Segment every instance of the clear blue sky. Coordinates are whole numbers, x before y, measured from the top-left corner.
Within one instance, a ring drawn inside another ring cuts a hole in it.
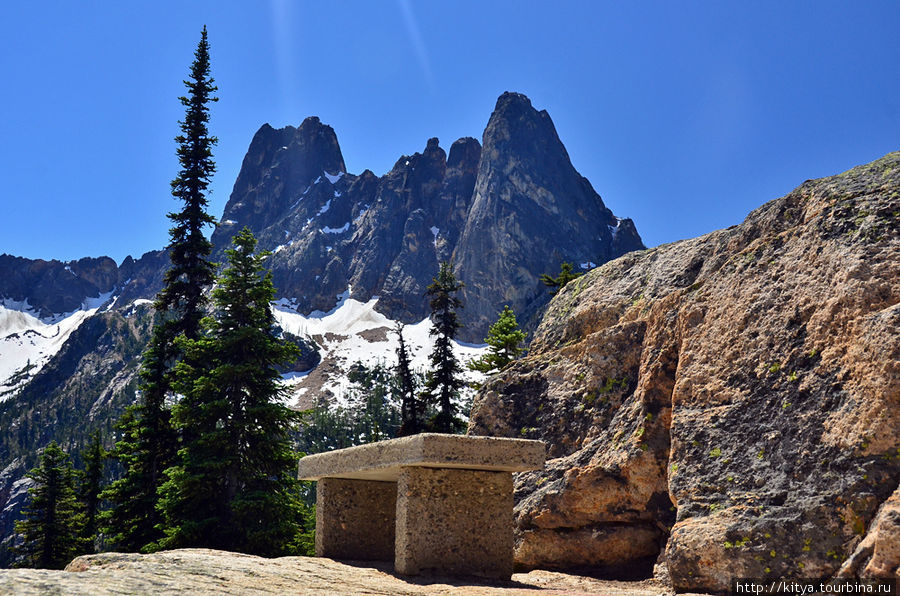
[[[32,258],[70,259],[107,254],[119,260],[166,245],[169,222],[163,214],[178,207],[168,191],[177,169],[174,138],[183,109],[177,100],[203,25],[209,28],[213,71],[221,99],[214,108],[211,129],[219,138],[210,213],[220,217],[252,135],[264,121],[280,128],[314,114],[335,128],[349,171],[385,173],[400,155],[421,151],[430,136],[438,136],[445,148],[462,135],[480,137],[498,95],[507,89],[526,93],[536,107],[549,112],[576,168],[587,177],[617,215],[632,218],[648,247],[739,223],[750,210],[791,190],[806,179],[833,174],[900,148],[900,3],[804,1],[749,2],[695,1],[628,2],[595,0],[554,2],[469,0],[446,2],[401,0],[322,2],[289,1],[6,2],[0,27],[0,251]]]

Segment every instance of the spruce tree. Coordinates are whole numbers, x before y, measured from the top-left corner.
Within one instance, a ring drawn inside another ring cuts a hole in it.
[[[490,327],[488,337],[484,340],[489,346],[487,353],[469,364],[469,368],[484,373],[498,371],[517,358],[523,353],[525,349],[520,345],[525,341],[526,335],[519,328],[513,311],[507,305],[499,315],[497,321]]]
[[[179,121],[181,132],[175,139],[178,144],[177,154],[181,169],[171,184],[173,196],[184,204],[180,211],[167,214],[173,223],[168,248],[172,266],[165,274],[163,287],[156,299],[157,320],[150,344],[144,354],[141,369],[141,400],[120,427],[123,437],[114,450],[115,456],[125,467],[124,475],[103,494],[111,502],[113,509],[106,518],[108,532],[117,548],[130,551],[143,550],[162,537],[157,493],[165,470],[174,463],[178,437],[172,428],[167,400],[171,392],[173,367],[184,356],[176,340],[181,334],[189,339],[197,339],[207,302],[204,292],[214,279],[215,266],[208,258],[213,247],[204,234],[204,227],[215,222],[206,211],[208,205],[206,194],[215,166],[212,156],[212,148],[218,140],[208,132],[209,104],[216,101],[214,81],[210,76],[209,43],[204,25],[186,85],[189,94],[179,99],[186,110],[184,121]]]
[[[190,80],[184,81],[189,93],[179,99],[186,109],[185,119],[179,122],[182,133],[175,138],[178,145],[177,154],[181,169],[171,184],[173,196],[184,203],[181,211],[167,214],[174,224],[170,231],[170,243],[168,248],[172,265],[165,275],[163,290],[158,294],[155,306],[158,311],[175,311],[179,316],[173,320],[174,335],[182,333],[189,339],[196,339],[199,334],[201,320],[205,313],[206,299],[203,292],[214,280],[216,266],[208,260],[213,246],[204,233],[204,226],[215,224],[215,219],[207,213],[208,203],[206,196],[211,178],[216,169],[212,156],[212,148],[217,142],[217,138],[210,135],[207,126],[209,119],[209,104],[219,100],[212,95],[217,89],[210,75],[210,61],[206,27],[204,26],[190,71]]]
[[[420,433],[422,429],[421,419],[422,409],[421,405],[416,397],[416,388],[410,365],[410,358],[403,334],[404,325],[398,322],[395,328],[399,344],[396,352],[398,360],[395,370],[395,374],[401,398],[401,424],[397,436],[407,436]]]
[[[562,262],[559,275],[555,278],[548,274],[542,274],[540,278],[543,284],[547,286],[550,290],[552,295],[556,294],[570,281],[583,275],[583,272],[575,272],[573,263],[568,262]]]
[[[104,465],[107,455],[102,443],[99,429],[91,434],[90,444],[82,451],[81,457],[84,463],[84,469],[79,488],[79,498],[84,510],[84,523],[82,535],[88,551],[92,553],[96,551],[95,545],[99,527],[100,510]]]
[[[457,416],[459,394],[465,383],[462,377],[462,369],[452,347],[452,343],[461,325],[455,310],[464,305],[455,295],[464,285],[456,278],[452,265],[447,262],[442,262],[437,276],[427,288],[426,295],[430,296],[430,302],[432,327],[428,333],[436,338],[433,350],[430,355],[430,369],[427,373],[423,397],[437,409],[437,413],[429,422],[429,428],[435,432],[450,433],[461,431],[464,424]]]
[[[43,451],[38,467],[31,470],[27,475],[35,484],[29,491],[32,500],[23,512],[24,519],[15,523],[15,531],[23,536],[23,543],[16,549],[22,566],[50,569],[61,569],[82,551],[83,542],[81,537],[83,518],[81,508],[76,496],[75,476],[69,456],[52,441]]]
[[[165,536],[158,545],[165,548],[196,547],[217,548],[265,556],[291,554],[302,529],[302,508],[296,476],[296,461],[289,435],[300,415],[280,403],[285,391],[276,367],[295,360],[299,352],[295,345],[279,338],[270,304],[275,294],[270,275],[262,266],[267,253],[254,254],[257,242],[247,227],[232,239],[234,247],[226,251],[230,263],[212,294],[215,316],[204,319],[205,333],[197,339],[182,338],[178,343],[187,356],[176,367],[176,389],[183,397],[173,408],[173,424],[179,430],[192,429],[190,434],[184,434],[177,464],[167,471],[168,478],[161,490],[160,508],[165,517]]]

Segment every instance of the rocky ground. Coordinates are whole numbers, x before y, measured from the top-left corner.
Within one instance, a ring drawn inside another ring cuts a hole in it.
[[[475,578],[405,577],[394,574],[388,564],[356,564],[320,558],[292,557],[269,559],[220,551],[197,549],[185,549],[147,555],[112,553],[79,557],[72,562],[65,571],[22,569],[0,571],[0,593],[12,596],[58,596],[190,595],[319,594],[416,595],[420,594],[473,595],[583,594],[603,594],[609,596],[653,596],[669,593],[665,587],[652,581],[634,582],[613,582],[556,572],[540,571],[514,575],[511,582],[485,582]]]
[[[546,440],[551,458],[544,470],[517,476],[517,563],[529,567],[566,569],[581,566],[647,577],[661,550],[676,589],[725,591],[732,577],[778,578],[852,576],[898,577],[900,534],[895,493],[900,485],[900,152],[836,176],[810,182],[752,212],[741,225],[693,239],[628,254],[570,283],[553,299],[525,358],[485,383],[474,404],[470,433]]]

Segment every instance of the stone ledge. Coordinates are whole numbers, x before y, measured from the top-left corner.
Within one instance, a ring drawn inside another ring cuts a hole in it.
[[[308,456],[299,460],[298,477],[303,480],[319,480],[323,477],[396,482],[402,467],[412,466],[490,471],[518,472],[541,468],[546,458],[546,445],[540,441],[504,438],[425,433]]]

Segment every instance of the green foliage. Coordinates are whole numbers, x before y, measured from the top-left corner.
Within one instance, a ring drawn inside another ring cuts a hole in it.
[[[104,465],[107,455],[103,447],[99,430],[91,433],[91,441],[81,454],[81,458],[84,463],[84,469],[78,491],[78,497],[84,508],[84,523],[82,536],[90,552],[97,552],[95,544],[99,528],[102,485],[104,473]]]
[[[381,364],[366,366],[358,362],[352,365],[348,374],[350,385],[346,394],[348,408],[331,405],[326,399],[318,398],[313,407],[303,413],[303,428],[299,434],[299,449],[306,453],[319,453],[401,436],[400,432],[402,420],[401,413],[403,394],[402,383],[395,371]],[[414,386],[421,386],[424,380],[421,372],[411,371],[411,379]]]
[[[400,379],[388,368],[384,366],[367,367],[357,362],[348,373],[348,379],[351,383],[349,394],[350,409],[354,414],[354,423],[352,433],[354,444],[369,443],[396,437],[401,424],[401,413],[397,406],[401,401]],[[410,371],[410,382],[414,387],[415,381]]]
[[[556,294],[570,281],[583,275],[583,272],[574,271],[574,265],[569,262],[562,262],[560,268],[560,272],[557,277],[553,277],[549,274],[542,274],[540,277],[541,282],[549,288],[552,295]]]
[[[81,536],[84,519],[80,504],[77,500],[75,474],[69,457],[54,441],[43,450],[38,467],[31,470],[26,476],[36,483],[28,490],[32,501],[23,512],[24,519],[15,523],[15,531],[23,536],[23,543],[16,549],[21,566],[60,570],[82,551],[83,543]]]
[[[124,475],[104,493],[114,509],[105,517],[106,530],[117,548],[124,550],[145,550],[162,536],[159,529],[164,524],[157,505],[159,487],[163,480],[163,474],[175,461],[178,437],[173,429],[166,399],[171,392],[174,364],[183,358],[182,348],[175,340],[181,335],[193,341],[198,338],[207,300],[204,289],[213,282],[215,265],[208,260],[213,245],[204,237],[204,227],[216,221],[207,212],[206,192],[215,167],[212,157],[212,148],[217,141],[208,133],[209,103],[218,101],[212,94],[217,90],[210,75],[209,44],[204,26],[186,84],[188,96],[179,98],[185,109],[185,119],[179,123],[182,134],[176,137],[178,158],[181,169],[171,184],[173,196],[184,204],[179,212],[168,214],[173,223],[168,250],[172,265],[164,277],[164,286],[153,305],[159,314],[150,344],[144,354],[140,373],[142,401],[119,426],[122,436],[113,453],[125,469]]]
[[[184,203],[182,210],[168,215],[174,224],[170,231],[170,243],[168,247],[172,266],[166,273],[164,279],[165,286],[156,299],[155,306],[158,311],[174,310],[181,314],[175,322],[175,335],[183,333],[191,340],[198,336],[206,302],[203,291],[214,279],[215,266],[207,258],[212,252],[212,243],[203,235],[204,227],[215,223],[215,219],[206,212],[208,205],[206,194],[212,175],[216,169],[212,156],[212,148],[217,142],[216,137],[210,136],[207,125],[209,118],[209,104],[218,100],[213,94],[217,89],[210,75],[210,61],[206,27],[204,26],[190,71],[190,79],[185,82],[189,95],[178,98],[186,110],[184,120],[179,122],[182,133],[174,138],[178,144],[177,155],[181,169],[171,184],[173,196]]]
[[[430,369],[426,376],[425,386],[422,396],[426,403],[433,406],[438,411],[429,422],[429,430],[445,433],[462,432],[464,425],[457,415],[461,390],[465,385],[460,364],[452,348],[452,343],[461,324],[455,310],[462,307],[462,301],[454,295],[464,286],[456,277],[451,263],[442,262],[437,276],[427,288],[426,293],[430,298],[432,328],[429,333],[436,338],[434,347],[430,356]]]
[[[403,335],[403,323],[398,323],[395,329],[399,344],[396,351],[398,360],[395,370],[395,375],[401,399],[401,425],[396,436],[407,436],[419,433],[423,427],[422,420],[424,406],[416,397],[417,384],[411,370],[410,358]]]
[[[503,311],[499,313],[498,320],[490,327],[488,337],[484,340],[489,346],[487,353],[469,363],[469,368],[486,374],[492,372],[501,370],[511,362],[519,357],[526,350],[521,346],[527,337],[519,328],[513,311],[507,305]]]
[[[227,251],[229,263],[212,295],[216,315],[203,319],[205,333],[194,341],[183,336],[177,341],[185,356],[176,366],[175,390],[183,397],[172,409],[173,425],[183,436],[176,464],[166,470],[167,479],[160,489],[159,509],[163,513],[165,537],[157,543],[162,548],[206,547],[269,556],[296,554],[304,515],[296,473],[296,459],[289,435],[301,416],[280,403],[285,393],[277,367],[295,360],[300,355],[295,345],[279,338],[270,304],[276,294],[269,274],[262,265],[268,253],[255,253],[257,241],[246,227],[232,241],[235,247]]]
[[[116,549],[127,551],[141,551],[163,536],[159,528],[163,520],[157,508],[158,488],[163,482],[163,472],[175,462],[177,436],[171,424],[171,413],[165,402],[169,386],[169,363],[175,356],[168,337],[173,327],[159,322],[154,328],[153,336],[144,356],[141,371],[142,403],[129,408],[116,425],[121,437],[111,454],[124,468],[124,474],[102,493],[101,497],[111,503],[112,509],[103,516],[104,532]]]

